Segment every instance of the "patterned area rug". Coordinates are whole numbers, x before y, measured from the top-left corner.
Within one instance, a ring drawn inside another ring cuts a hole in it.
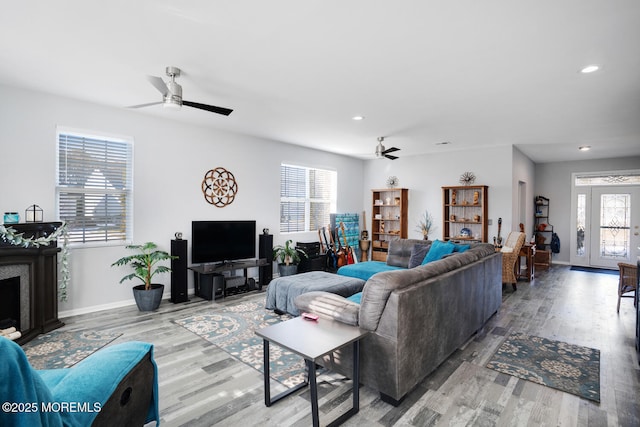
[[[121,333],[113,334],[99,333],[88,331],[53,331],[49,333],[40,335],[22,346],[32,367],[36,369],[52,369],[67,368],[74,365],[122,335]]]
[[[255,335],[255,330],[290,319],[290,315],[279,316],[264,308],[265,298],[263,293],[259,298],[244,301],[237,305],[209,311],[202,314],[174,321],[174,322],[217,346],[235,358],[257,370],[263,373],[263,349],[262,338]],[[306,372],[303,358],[272,343],[270,349],[270,377],[288,387],[292,387],[304,381]]]
[[[514,333],[504,342],[487,365],[491,369],[520,378],[576,395],[593,401],[600,402],[600,350],[574,345],[519,333]]]

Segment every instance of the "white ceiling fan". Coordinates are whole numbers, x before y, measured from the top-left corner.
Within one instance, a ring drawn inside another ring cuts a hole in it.
[[[388,154],[394,152],[401,150],[399,148],[395,147],[391,147],[387,149],[386,150],[384,144],[383,146],[384,137],[378,137],[379,144],[376,147],[375,154],[377,158],[387,158],[391,160],[395,160],[399,157]]]
[[[162,93],[163,101],[131,106],[128,108],[139,108],[161,104],[165,107],[179,109],[183,105],[204,110],[227,116],[234,110],[226,108],[188,101],[182,99],[182,87],[174,79],[180,76],[181,72],[179,68],[171,66],[166,66],[166,75],[170,77],[170,81],[166,83],[160,77],[152,76],[147,77],[151,84]]]

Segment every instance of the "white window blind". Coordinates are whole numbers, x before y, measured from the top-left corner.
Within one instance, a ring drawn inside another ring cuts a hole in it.
[[[281,233],[312,231],[328,225],[330,220],[330,212],[335,211],[337,182],[337,172],[329,170],[318,169],[282,164],[281,169],[281,190],[280,229]]]
[[[131,241],[132,227],[132,173],[133,151],[131,140],[97,137],[71,132],[59,131],[57,145],[57,186],[56,196],[59,219],[67,223],[70,243],[97,243]]]

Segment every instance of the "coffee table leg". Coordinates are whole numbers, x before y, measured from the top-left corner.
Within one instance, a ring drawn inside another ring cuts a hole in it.
[[[316,371],[316,366],[315,361],[305,359],[307,366],[308,377],[310,389],[310,397],[312,409],[312,415],[313,427],[319,427],[319,419],[318,396],[317,390]]]
[[[265,400],[265,404],[267,407],[271,407],[270,388],[270,378],[269,369],[270,365],[269,360],[269,341],[263,338],[263,366],[264,380]]]
[[[270,391],[270,374],[269,351],[269,342],[267,339],[263,339],[263,365],[264,381],[265,405],[269,407],[276,402],[308,385],[309,381],[305,381],[286,390],[278,394],[272,398]],[[313,364],[314,374],[315,374],[315,364]],[[315,376],[314,377],[314,385],[315,383]],[[316,400],[316,407],[317,405],[317,398]]]
[[[353,370],[352,379],[353,383],[352,388],[353,399],[351,408],[336,419],[327,425],[327,427],[335,427],[339,426],[352,416],[359,412],[359,340],[353,342]]]
[[[357,413],[359,410],[359,341],[355,341],[353,344],[353,398],[353,413]]]

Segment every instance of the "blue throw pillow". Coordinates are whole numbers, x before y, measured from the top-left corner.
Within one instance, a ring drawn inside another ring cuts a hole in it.
[[[361,304],[362,292],[359,292],[347,298],[346,299],[356,303],[359,304]]]
[[[439,260],[445,256],[452,253],[455,249],[455,244],[449,241],[445,242],[438,240],[434,241],[424,259],[421,264],[423,265],[433,261]]]
[[[455,245],[454,252],[458,252],[460,253],[464,252],[469,249],[471,245],[469,244],[453,244]]]

